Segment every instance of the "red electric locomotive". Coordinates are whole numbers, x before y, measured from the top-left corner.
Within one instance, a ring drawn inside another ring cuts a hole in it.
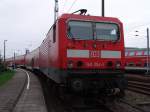
[[[26,61],[25,66],[42,71],[48,78],[52,80],[56,83],[61,87],[65,88],[66,90],[70,90],[76,92],[86,92],[106,94],[113,94],[116,90],[120,93],[124,93],[124,89],[126,88],[126,81],[124,77],[124,62],[125,58],[124,47],[124,41],[123,26],[121,21],[116,18],[106,17],[91,16],[87,15],[67,14],[63,14],[61,17],[60,16],[50,29],[46,37],[43,41],[39,48],[30,53],[25,55]]]
[[[39,66],[40,70],[44,72],[49,78],[53,80],[57,83],[66,88],[69,88],[74,91],[88,91],[90,90],[104,92],[108,90],[114,90],[117,88],[124,92],[125,84],[125,80],[123,76],[124,70],[124,45],[123,28],[122,24],[119,20],[115,18],[101,17],[81,15],[69,14],[63,14],[56,22],[51,28],[48,33],[46,39],[44,39],[39,49],[40,53],[39,54]]]

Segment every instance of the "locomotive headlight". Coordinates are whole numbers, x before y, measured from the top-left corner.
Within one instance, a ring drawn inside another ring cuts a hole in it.
[[[77,63],[77,67],[81,67],[85,64],[81,61],[78,61]]]
[[[112,67],[113,66],[113,62],[112,61],[108,61],[107,64],[108,67]]]
[[[68,69],[69,68],[73,68],[73,61],[69,60],[67,64]]]

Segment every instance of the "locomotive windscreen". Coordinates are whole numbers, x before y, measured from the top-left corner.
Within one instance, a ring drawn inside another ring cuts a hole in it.
[[[118,32],[119,32],[117,24],[111,23],[96,23],[96,39],[99,40],[99,39],[102,40],[117,40],[119,37]]]
[[[118,25],[114,23],[100,22],[96,22],[74,21],[69,21],[68,26],[68,34],[69,38],[79,39],[84,40],[93,40],[91,39],[98,40],[110,40],[114,41],[118,39],[119,37],[119,29]]]
[[[75,21],[70,21],[69,23],[68,32],[68,36],[71,38],[81,39],[85,40],[89,40],[90,38],[90,40],[93,39],[92,23],[90,22]]]

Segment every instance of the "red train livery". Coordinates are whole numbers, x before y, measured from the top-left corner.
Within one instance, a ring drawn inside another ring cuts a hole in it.
[[[119,93],[124,93],[124,89],[126,88],[126,81],[124,77],[124,63],[125,59],[124,42],[123,25],[121,21],[116,18],[81,15],[73,14],[63,14],[61,17],[60,16],[50,29],[46,37],[43,41],[40,47],[29,53],[23,56],[22,57],[23,63],[17,63],[15,64],[24,65],[28,68],[42,71],[47,77],[66,89],[78,92],[85,91],[91,92],[96,91],[100,93],[104,94],[108,93],[109,94],[113,93],[116,89],[120,89]],[[16,60],[20,57],[16,57]]]
[[[147,54],[148,54],[146,49],[137,49],[133,50],[127,50],[125,54],[125,58],[126,62],[125,60],[126,64],[125,62],[126,67],[126,71],[134,71],[132,72],[137,71],[145,71],[147,68],[147,63],[148,65],[147,61],[148,62]]]
[[[21,67],[25,67],[25,55],[22,55],[18,56],[14,57],[16,58],[13,57],[6,59],[6,62],[8,66],[18,65],[16,66]],[[15,60],[15,61],[14,62],[14,60]]]

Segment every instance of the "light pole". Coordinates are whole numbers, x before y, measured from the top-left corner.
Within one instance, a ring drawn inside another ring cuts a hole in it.
[[[105,15],[105,4],[104,0],[102,0],[102,17],[106,16]]]
[[[0,65],[2,62],[1,51],[0,49]]]
[[[149,49],[149,28],[147,28],[146,33],[147,31],[147,36],[146,34],[147,40],[147,64],[146,75],[149,75],[149,64],[150,66],[149,61],[150,54]],[[140,35],[136,35],[134,36],[138,36]],[[140,31],[135,31],[138,32]]]
[[[150,56],[149,51],[149,28],[147,28],[147,73],[146,73],[148,76],[149,72],[149,54]]]
[[[57,19],[58,17],[59,6],[58,5],[58,0],[55,0],[55,1],[54,14],[54,24]]]
[[[14,60],[13,69],[15,69],[16,65],[15,61],[17,60],[15,60],[16,56],[15,51],[14,52]]]
[[[6,47],[6,41],[8,40],[4,40],[4,66],[5,64],[5,59]]]

